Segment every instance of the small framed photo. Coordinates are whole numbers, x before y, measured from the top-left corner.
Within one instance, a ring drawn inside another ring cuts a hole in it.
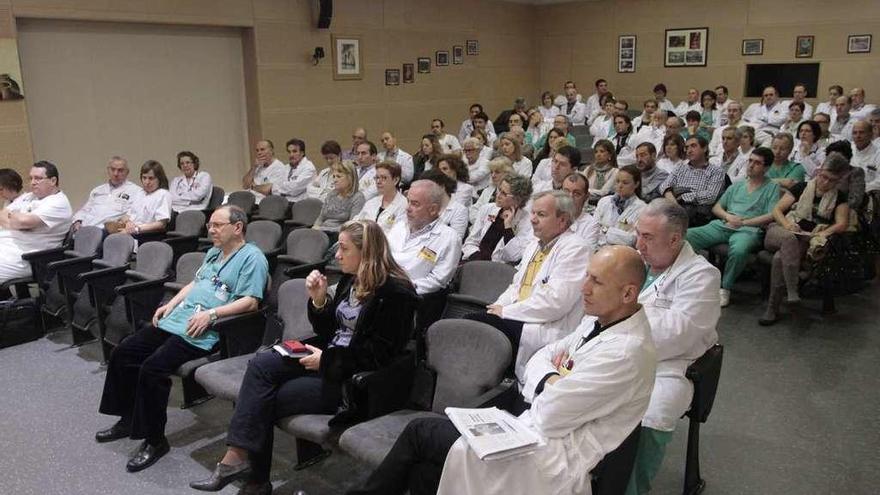
[[[690,28],[669,29],[665,30],[664,61],[664,67],[681,67],[706,66],[708,55],[708,27]]]
[[[636,35],[619,35],[618,62],[618,73],[630,73],[635,72],[636,44]]]
[[[797,36],[796,43],[796,58],[812,58],[814,50],[814,35],[804,35],[802,36]]]
[[[452,55],[452,63],[455,65],[459,65],[463,64],[464,48],[465,47],[457,45],[453,46]]]
[[[417,60],[417,69],[418,73],[422,74],[426,74],[431,72],[431,59],[428,57],[418,57]]]
[[[444,51],[436,51],[435,56],[435,65],[440,66],[449,66],[449,51],[442,50]]]
[[[472,56],[479,55],[479,40],[467,40],[466,43],[467,55]]]
[[[762,55],[763,53],[763,47],[764,39],[746,39],[742,41],[742,52],[741,52],[743,56]]]
[[[405,84],[414,82],[414,64],[410,63],[403,63],[402,74],[403,83]]]
[[[400,85],[400,69],[385,69],[385,86],[396,86]]]
[[[360,48],[360,37],[340,36],[332,35],[332,50],[334,65],[334,69],[333,76],[335,80],[355,80],[362,79],[363,75],[362,70],[362,56]]]
[[[848,36],[847,53],[870,53],[872,42],[872,34],[865,34],[863,35],[852,35]]]

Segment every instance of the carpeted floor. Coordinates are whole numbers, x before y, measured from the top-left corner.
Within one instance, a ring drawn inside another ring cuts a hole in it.
[[[880,376],[877,365],[880,354],[880,285],[876,284],[863,293],[838,303],[839,314],[825,319],[818,314],[816,303],[805,302],[796,313],[770,329],[757,326],[756,318],[764,301],[754,293],[735,293],[733,305],[724,310],[718,333],[726,347],[721,383],[714,410],[701,435],[702,473],[708,484],[705,494],[868,494],[880,486],[880,457],[875,452],[880,443],[876,417],[880,406]],[[224,450],[225,429],[232,411],[230,403],[214,400],[190,410],[180,410],[180,386],[175,384],[169,411],[168,437],[173,447],[170,454],[142,473],[130,474],[123,469],[128,456],[138,443],[130,440],[97,445],[92,438],[95,432],[112,424],[114,419],[96,413],[104,376],[96,344],[71,349],[68,335],[57,333],[35,342],[0,351],[0,495],[64,495],[197,493],[186,486],[190,480],[205,478]],[[323,463],[303,471],[294,471],[295,449],[293,441],[283,433],[277,434],[273,480],[277,494],[292,494],[303,488],[309,495],[338,494],[367,475],[366,468],[337,452]],[[656,482],[654,493],[681,494],[687,422],[682,420]],[[236,494],[237,488],[231,485],[219,493]]]

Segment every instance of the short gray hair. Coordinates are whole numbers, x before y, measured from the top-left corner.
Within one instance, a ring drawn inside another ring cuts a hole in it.
[[[477,138],[473,137],[466,137],[462,143],[461,142],[462,147],[469,145],[475,146],[478,151],[482,147],[482,143]]]
[[[850,164],[848,159],[842,154],[836,151],[828,154],[825,159],[820,169],[826,170],[836,175],[845,175],[850,169]]]
[[[128,163],[126,159],[120,156],[116,155],[114,155],[109,159],[108,164],[115,162],[119,162],[123,164],[126,169],[128,169]]]
[[[753,145],[754,144],[755,138],[755,131],[753,127],[749,126],[738,126],[735,131],[735,136],[737,140],[741,140],[743,136],[748,135]]]
[[[424,179],[414,181],[409,188],[422,187],[426,188],[428,199],[432,204],[437,204],[441,210],[446,197],[446,192],[439,184],[433,181]]]
[[[543,191],[536,194],[532,197],[532,201],[536,201],[544,197],[549,196],[553,197],[555,202],[555,212],[557,216],[562,216],[567,220],[567,224],[571,225],[576,215],[573,201],[570,195],[564,191],[556,190],[550,190],[548,191]]]
[[[648,216],[665,218],[668,229],[672,232],[678,231],[683,237],[686,236],[689,222],[687,211],[680,205],[676,202],[667,198],[657,198],[650,202],[642,211],[640,215],[642,217]]]
[[[515,174],[508,174],[501,180],[510,186],[511,194],[514,198],[518,206],[524,205],[529,199],[533,191],[531,180],[521,175]]]
[[[226,204],[217,209],[226,209],[228,212],[230,225],[241,222],[242,224],[242,234],[245,234],[247,229],[248,219],[247,215],[244,210],[240,207],[236,205]]]
[[[794,144],[794,139],[792,135],[785,132],[781,132],[776,134],[773,138],[775,140],[779,139],[780,140],[786,141],[786,145],[790,148],[793,148]]]

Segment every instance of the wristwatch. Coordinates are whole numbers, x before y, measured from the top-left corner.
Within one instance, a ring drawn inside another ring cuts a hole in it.
[[[212,323],[216,321],[218,319],[218,315],[217,314],[216,309],[210,309],[209,312],[210,320]]]

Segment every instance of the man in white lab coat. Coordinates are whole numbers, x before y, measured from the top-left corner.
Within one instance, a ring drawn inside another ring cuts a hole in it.
[[[638,303],[638,294],[645,277],[642,261],[633,248],[611,245],[597,253],[591,261],[581,290],[584,312],[591,316],[584,317],[574,334],[541,349],[528,363],[524,396],[533,406],[519,418],[545,441],[533,454],[489,461],[481,461],[468,446],[451,422],[444,418],[418,419],[409,424],[386,457],[362,488],[348,493],[358,495],[377,494],[390,495],[401,494],[408,489],[412,495],[433,494],[505,494],[520,493],[558,495],[591,493],[590,472],[605,455],[617,448],[638,424],[650,398],[656,367],[656,356],[645,311]]]
[[[584,276],[583,270],[571,268],[586,266],[591,253],[583,238],[570,229],[574,215],[572,198],[564,191],[546,191],[534,195],[531,210],[532,229],[536,238],[526,247],[511,284],[485,312],[472,313],[465,317],[487,323],[500,330],[510,339],[513,349],[517,349],[514,370],[520,381],[524,380],[523,372],[530,357],[540,348],[565,336],[575,328],[583,315],[581,306],[578,302],[578,291]]]
[[[637,457],[627,494],[646,493],[650,490],[650,483],[658,470],[679,418],[688,410],[693,394],[692,384],[685,376],[686,368],[718,341],[716,327],[720,314],[720,271],[692,250],[685,239],[688,223],[686,210],[671,200],[661,198],[653,201],[643,209],[636,225],[637,239],[636,245],[647,267],[647,277],[639,297],[650,323],[658,361],[656,380],[648,409],[643,420]]]

